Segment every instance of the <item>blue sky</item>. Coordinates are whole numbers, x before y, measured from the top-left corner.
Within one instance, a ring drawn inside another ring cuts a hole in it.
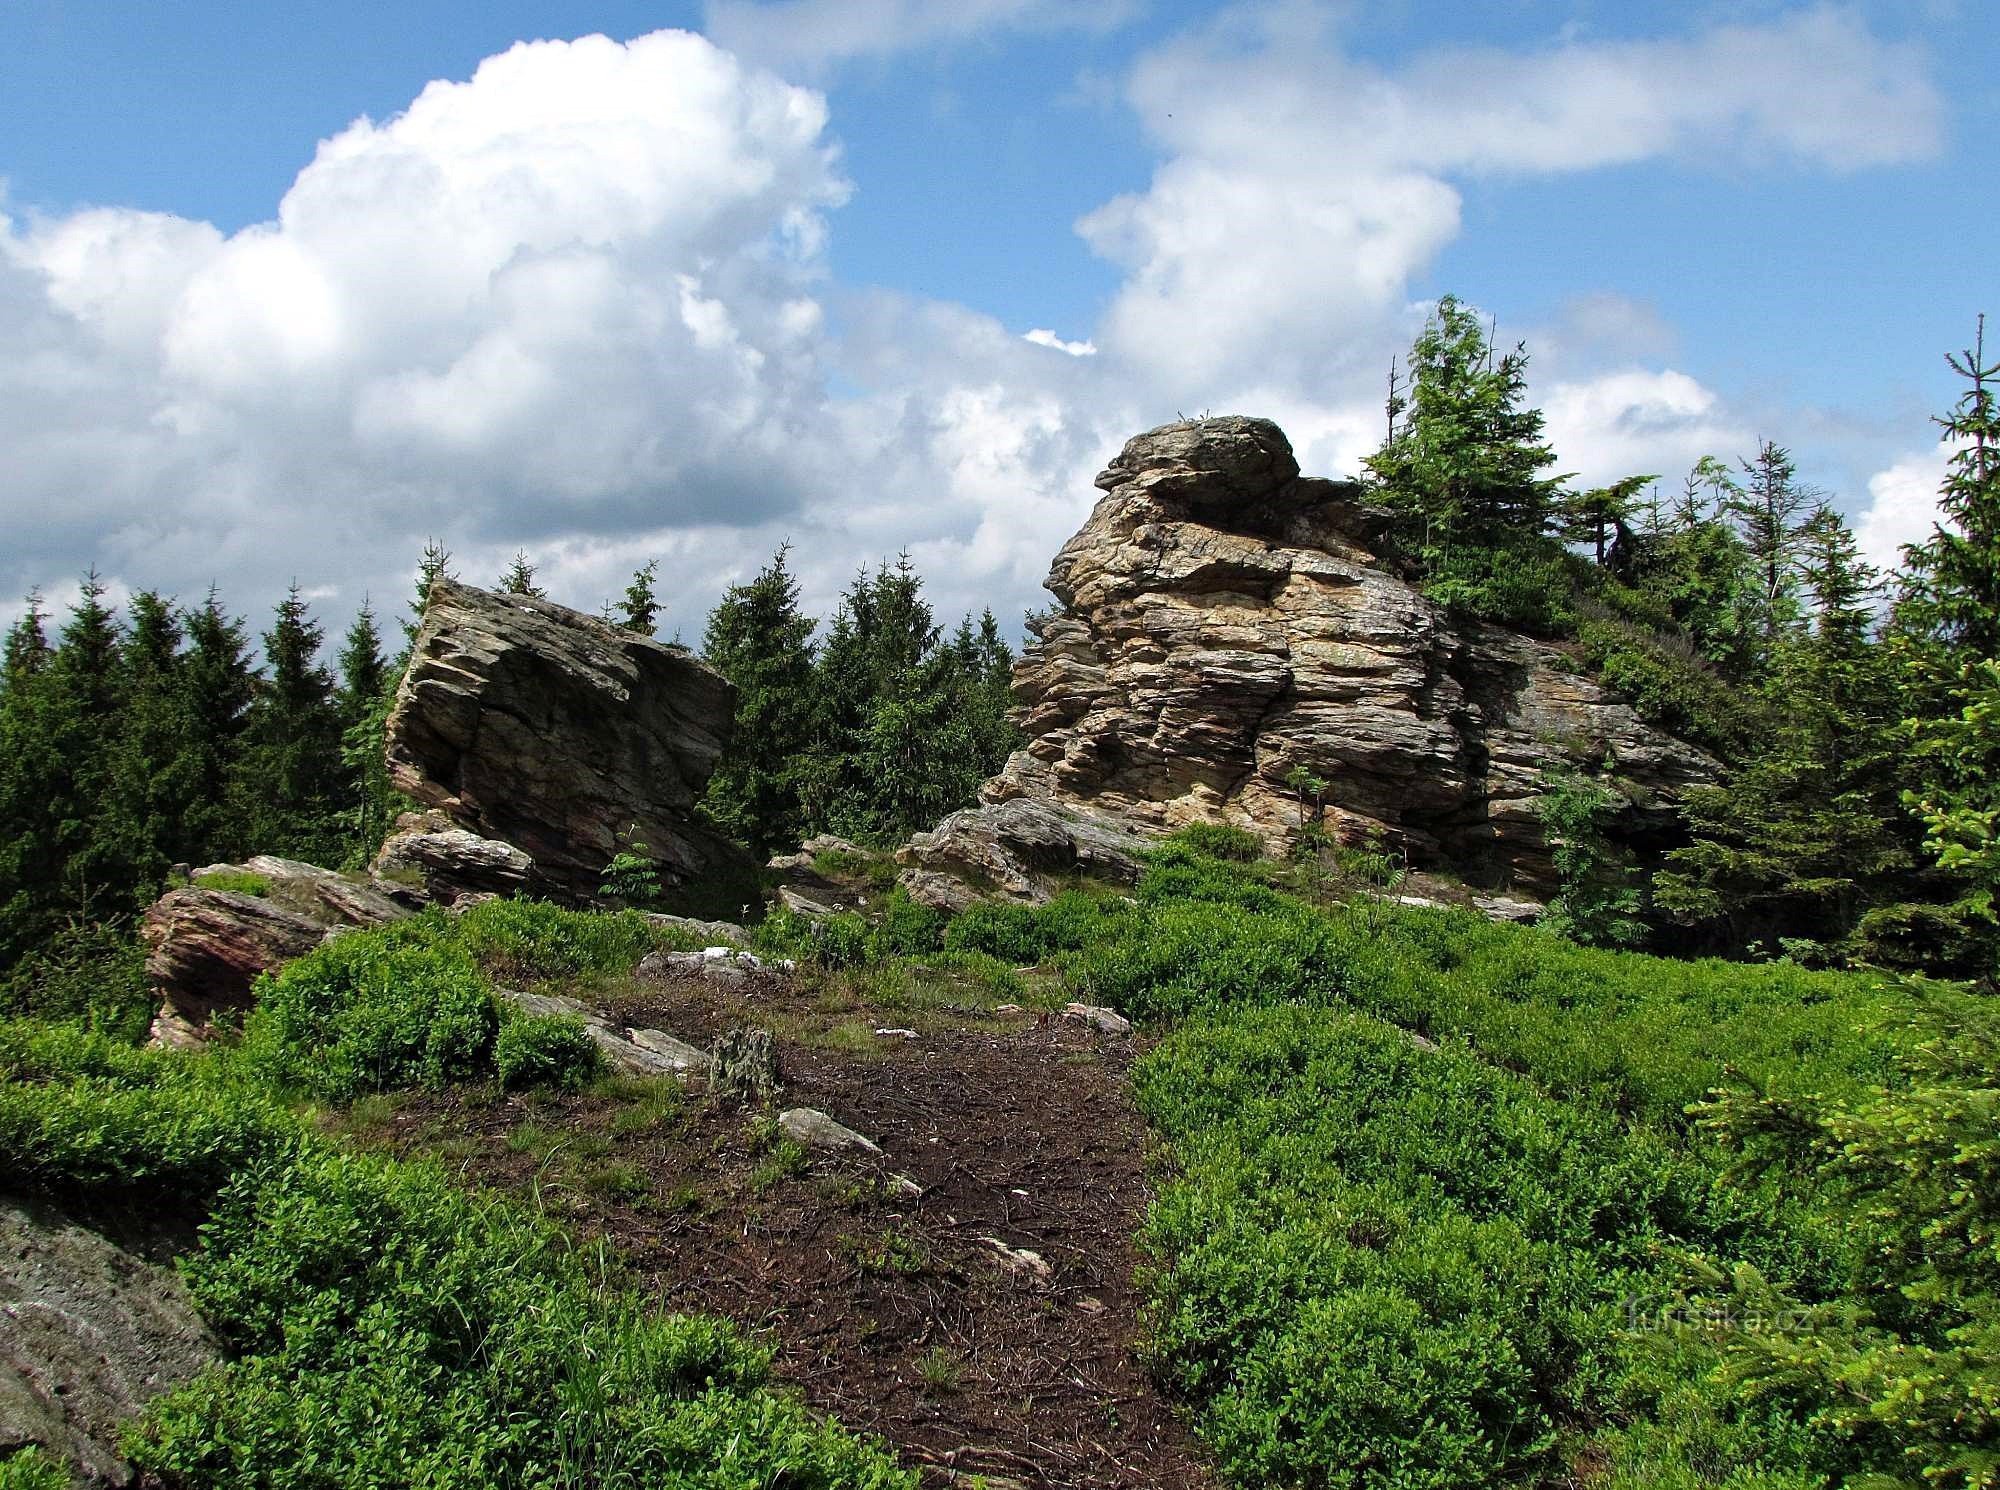
[[[1373,436],[1381,373],[1439,292],[1459,293],[1525,340],[1565,466],[1592,480],[1785,442],[1882,555],[1923,529],[1939,460],[1925,421],[1954,395],[1940,356],[2000,303],[1990,146],[2000,114],[2000,28],[1971,4],[1268,3],[1239,6],[1130,0],[708,0],[708,4],[352,3],[307,14],[223,4],[6,0],[0,22],[0,594],[63,590],[92,561],[118,585],[196,594],[209,582],[256,615],[296,576],[336,625],[366,592],[399,599],[423,538],[441,536],[476,581],[525,546],[559,598],[592,608],[643,558],[660,557],[678,628],[692,634],[717,593],[789,537],[817,606],[860,564],[909,546],[943,607],[1019,611],[1093,497],[1088,477],[1129,433],[1200,408],[1271,414],[1314,470],[1349,472]],[[600,34],[618,45],[530,47],[479,70],[519,42]]]

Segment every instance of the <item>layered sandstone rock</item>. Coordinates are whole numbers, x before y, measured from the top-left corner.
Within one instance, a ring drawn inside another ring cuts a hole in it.
[[[241,864],[219,864],[195,871],[192,884],[168,892],[147,911],[139,930],[148,949],[147,974],[161,1005],[151,1030],[156,1044],[184,1046],[203,1040],[217,1013],[247,1011],[256,977],[312,950],[336,929],[379,926],[406,914],[405,909],[373,885],[324,868],[274,856],[256,856]],[[259,883],[255,894],[202,884],[217,874],[237,883]]]
[[[1106,495],[1056,559],[1046,585],[1061,603],[1017,666],[1013,691],[1029,742],[981,792],[987,805],[956,817],[902,851],[913,891],[940,902],[936,875],[980,879],[1018,899],[1045,894],[1065,853],[1046,841],[1051,816],[1083,822],[1091,833],[1158,834],[1192,821],[1248,827],[1280,851],[1297,831],[1301,810],[1286,777],[1299,767],[1326,781],[1326,820],[1342,839],[1380,838],[1420,867],[1447,870],[1474,885],[1548,895],[1555,886],[1535,806],[1551,765],[1601,765],[1625,800],[1612,833],[1632,840],[1673,831],[1675,797],[1714,771],[1705,753],[1647,724],[1556,647],[1494,626],[1457,622],[1391,569],[1381,550],[1384,515],[1365,506],[1358,485],[1302,477],[1285,435],[1270,421],[1231,417],[1179,422],[1134,438],[1096,481]],[[1010,813],[1033,830],[1019,844]]]
[[[734,691],[721,675],[687,653],[542,599],[487,592],[442,578],[434,584],[387,730],[389,770],[398,788],[469,835],[511,846],[526,857],[528,888],[580,900],[593,895],[606,862],[622,849],[642,844],[669,889],[708,874],[741,872],[741,852],[699,822],[694,809],[733,727]],[[462,858],[463,843],[431,845],[442,859]],[[426,862],[418,844],[406,853],[420,871]]]

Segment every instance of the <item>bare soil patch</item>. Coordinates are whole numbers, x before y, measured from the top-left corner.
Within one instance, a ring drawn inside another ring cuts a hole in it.
[[[533,1192],[580,1231],[612,1241],[629,1275],[669,1308],[729,1316],[774,1349],[776,1375],[852,1427],[882,1436],[933,1485],[1089,1487],[1194,1487],[1212,1484],[1198,1449],[1136,1359],[1135,1235],[1146,1204],[1147,1132],[1128,1095],[1133,1040],[1107,1038],[1057,1014],[986,1012],[971,1004],[882,1010],[804,981],[767,973],[729,990],[700,977],[595,990],[619,1018],[703,1045],[724,1030],[750,1024],[776,1030],[782,1107],[815,1107],[880,1144],[883,1158],[859,1162],[783,1143],[766,1113],[632,1086],[572,1096],[410,1095],[383,1122],[382,1135],[399,1151],[433,1150],[476,1182]],[[922,1187],[916,1198],[896,1194],[897,1175]]]

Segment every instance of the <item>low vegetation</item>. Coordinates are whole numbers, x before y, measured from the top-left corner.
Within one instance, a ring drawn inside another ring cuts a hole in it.
[[[430,917],[338,939],[268,983],[240,1047],[197,1056],[139,1050],[76,1025],[0,1021],[0,1182],[96,1204],[139,1203],[205,1217],[199,1245],[181,1264],[195,1301],[226,1349],[222,1363],[156,1402],[126,1438],[131,1461],[173,1485],[262,1484],[329,1488],[403,1485],[900,1487],[915,1485],[879,1448],[845,1433],[766,1385],[768,1357],[716,1319],[659,1315],[611,1281],[611,1262],[515,1204],[462,1191],[437,1170],[352,1151],[322,1133],[283,1099],[292,1090],[330,1098],[369,1088],[487,1074],[571,1080],[579,1057],[574,1022],[498,1018],[475,949],[544,975],[601,969],[612,945],[636,952],[627,923],[528,906],[484,908],[466,930]],[[50,1482],[38,1455],[0,1463],[0,1482],[26,1490]],[[649,1181],[605,1164],[593,1181],[621,1195]]]
[[[1570,1482],[1615,1486],[1819,1487],[1876,1474],[1978,1486],[1995,1436],[1975,1405],[1995,1375],[1983,1205],[1950,1184],[1991,1147],[1990,1095],[1972,1077],[1984,1003],[1953,988],[1771,963],[1680,962],[1596,949],[1457,912],[1309,905],[1286,891],[1295,870],[1216,858],[1186,838],[1160,852],[1132,898],[1072,892],[1041,909],[980,906],[950,925],[947,944],[1057,965],[1076,993],[1164,1024],[1170,1033],[1137,1070],[1138,1096],[1174,1163],[1147,1223],[1153,1366],[1186,1401],[1232,1484],[1391,1487]],[[1865,1375],[1884,1395],[1865,1406],[1850,1390]],[[1913,1087],[1912,1064],[1958,1076]],[[1948,1403],[1942,1414],[1901,1406],[1921,1395]],[[1840,1139],[1865,1130],[1874,1143],[1863,1156]]]

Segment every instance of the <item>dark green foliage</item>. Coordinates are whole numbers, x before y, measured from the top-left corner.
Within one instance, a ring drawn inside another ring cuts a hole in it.
[[[280,1088],[295,1088],[330,1101],[345,1102],[370,1091],[420,1084],[436,1086],[491,1071],[498,1015],[490,987],[465,949],[408,922],[381,932],[345,934],[257,982],[256,1007],[245,1030],[244,1053],[263,1079]]]
[[[530,562],[523,550],[517,550],[508,570],[500,576],[496,587],[500,592],[527,596],[535,598],[546,598],[546,591],[534,584],[537,566]]]
[[[1634,945],[1645,931],[1637,916],[1641,900],[1627,857],[1616,850],[1607,835],[1606,824],[1622,803],[1618,795],[1604,782],[1570,770],[1545,777],[1544,791],[1535,804],[1560,888],[1543,922],[1546,930],[1587,945]]]
[[[653,587],[658,570],[658,560],[651,560],[637,569],[619,604],[620,617],[617,623],[623,629],[648,637],[654,636],[660,605]]]
[[[510,985],[631,970],[648,952],[670,943],[640,914],[630,911],[610,914],[576,911],[535,900],[495,900],[476,905],[448,925],[457,944],[496,979]]]
[[[801,916],[782,908],[766,917],[756,929],[757,947],[777,957],[788,958],[828,971],[859,965],[869,956],[870,927],[865,919],[857,913],[842,913],[826,917]]]
[[[504,1087],[551,1086],[574,1091],[603,1069],[603,1058],[597,1044],[580,1020],[572,1016],[522,1015],[503,1021],[497,1035],[494,1054],[495,1067]]]
[[[1496,358],[1486,329],[1475,312],[1450,295],[1442,297],[1408,354],[1408,404],[1393,411],[1389,439],[1365,463],[1388,503],[1410,514],[1424,554],[1447,557],[1460,545],[1489,546],[1499,539],[1540,536],[1545,529],[1557,483],[1539,474],[1555,462],[1554,452],[1542,442],[1543,418],[1539,410],[1525,407],[1527,358],[1524,346]]]
[[[1700,659],[1670,637],[1601,613],[1581,622],[1576,641],[1607,686],[1629,701],[1642,717],[1694,743],[1728,755],[1742,749],[1756,719],[1739,689],[1732,688]]]
[[[339,814],[350,793],[341,762],[343,708],[331,677],[317,661],[323,635],[294,584],[277,608],[273,627],[263,637],[267,673],[248,710],[231,796],[244,837],[260,851],[322,864],[341,859]]]
[[[732,739],[709,784],[703,805],[717,822],[761,853],[800,841],[805,817],[801,796],[801,772],[816,731],[820,695],[811,640],[815,622],[800,610],[798,585],[787,566],[788,547],[781,546],[769,564],[746,585],[732,586],[708,618],[702,657],[728,677],[737,689],[736,720]]]
[[[1041,963],[1059,953],[1079,951],[1114,933],[1115,925],[1137,909],[1129,901],[1069,890],[1039,908],[983,901],[954,919],[946,929],[944,944],[948,950],[984,952],[1006,963],[1023,966]]]
[[[1821,1193],[1847,1197],[1871,1234],[1864,1274],[1854,1297],[1796,1308],[1801,1329],[1777,1335],[1739,1329],[1725,1337],[1731,1381],[1748,1401],[1773,1396],[1797,1404],[1816,1424],[1855,1440],[1871,1465],[1903,1477],[1896,1482],[1975,1487],[2000,1483],[2000,1251],[2000,1084],[2000,1025],[1987,999],[1922,1022],[1903,1062],[1907,1084],[1829,1098],[1810,1092],[1774,1096],[1737,1086],[1698,1108],[1702,1120],[1746,1156],[1747,1171],[1818,1169],[1825,1180]],[[1776,1305],[1796,1307],[1796,1298],[1777,1295]]]
[[[891,1487],[913,1484],[876,1449],[815,1421],[796,1403],[762,1391],[767,1359],[716,1320],[649,1314],[634,1296],[599,1293],[584,1259],[560,1234],[495,1202],[468,1199],[431,1171],[315,1149],[296,1164],[251,1174],[225,1192],[187,1278],[199,1306],[220,1327],[237,1358],[158,1403],[132,1445],[137,1462],[190,1484],[307,1483],[338,1488],[413,1485],[598,1486],[677,1484]],[[318,1466],[309,1482],[290,1479],[306,1466]]]
[[[1080,995],[1186,1020],[1138,1069],[1140,1100],[1170,1142],[1178,1176],[1159,1193],[1143,1237],[1154,1264],[1148,1320],[1154,1369],[1189,1401],[1228,1478],[1242,1485],[1434,1486],[1551,1480],[1575,1454],[1604,1465],[1605,1484],[1807,1486],[1868,1462],[1857,1443],[1777,1403],[1739,1401],[1712,1340],[1670,1326],[1694,1276],[1768,1279],[1811,1300],[1836,1300],[1860,1278],[1865,1240],[1842,1210],[1842,1186],[1789,1164],[1756,1179],[1733,1175],[1736,1155],[1690,1124],[1684,1109],[1737,1070],[1769,1092],[1857,1094],[1891,1074],[1903,1024],[1919,1009],[1952,1007],[1954,996],[1791,967],[1676,962],[1587,948],[1465,914],[1375,909],[1327,913],[1296,904],[1247,867],[1199,856],[1180,844],[1160,853],[1132,905],[1095,917],[1092,933],[1057,962]],[[946,940],[1022,957],[1045,950],[1044,911],[985,909],[960,919]],[[1444,1043],[1434,1051],[1374,1015]],[[1633,1329],[1666,1310],[1659,1334]]]
[[[989,613],[976,630],[968,620],[948,642],[923,596],[921,579],[906,557],[855,578],[839,605],[819,654],[817,676],[821,713],[801,792],[807,824],[871,843],[892,843],[933,826],[947,813],[974,801],[978,784],[998,769],[1017,738],[1006,721],[1007,682],[1012,660]]]
[[[226,1348],[228,1359],[157,1401],[126,1437],[127,1457],[171,1486],[260,1485],[365,1490],[426,1486],[571,1487],[677,1485],[915,1490],[880,1449],[813,1418],[794,1398],[765,1388],[769,1359],[719,1320],[655,1314],[638,1296],[603,1286],[608,1258],[584,1252],[552,1226],[496,1200],[465,1195],[434,1170],[341,1151],[215,1059],[136,1051],[73,1029],[0,1022],[0,1182],[210,1213],[198,1249],[181,1263],[195,1302]]]
[[[207,1079],[196,1063],[175,1054],[135,1049],[128,1044],[78,1027],[0,1020],[0,1184],[60,1191],[94,1191],[179,1204],[193,1204],[268,1155],[288,1149],[296,1140],[297,1123],[283,1108],[259,1092]]]
[[[1196,854],[1232,862],[1250,862],[1262,857],[1263,841],[1255,834],[1245,829],[1223,824],[1197,823],[1180,829],[1172,835],[1172,840],[1185,846]]]
[[[145,951],[126,922],[72,920],[55,929],[44,941],[25,954],[0,983],[0,1017],[27,1016],[53,1020],[78,1020],[115,1035],[136,1039],[144,1035],[156,1004],[145,970]]]
[[[919,957],[942,950],[946,917],[937,911],[916,903],[901,886],[897,886],[884,901],[870,935],[870,952],[875,957]]]

